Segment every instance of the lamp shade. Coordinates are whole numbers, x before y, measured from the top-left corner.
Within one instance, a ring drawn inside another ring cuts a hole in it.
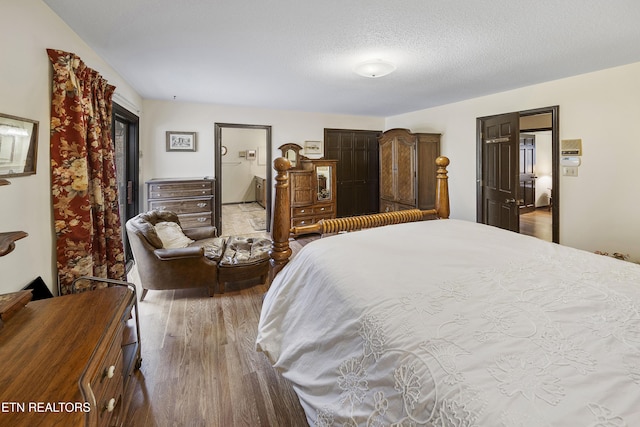
[[[389,74],[395,70],[396,66],[390,62],[380,59],[371,59],[358,64],[353,71],[362,76],[372,78],[376,78],[384,76]]]

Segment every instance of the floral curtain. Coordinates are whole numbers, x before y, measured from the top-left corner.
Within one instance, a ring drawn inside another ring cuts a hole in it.
[[[50,147],[52,182],[52,198],[55,226],[59,290],[61,295],[70,293],[72,280],[84,275],[123,280],[125,276],[124,252],[119,213],[113,142],[111,136],[112,97],[115,87],[109,84],[95,71],[87,67],[75,54],[47,48],[48,55],[53,67],[53,80]]]

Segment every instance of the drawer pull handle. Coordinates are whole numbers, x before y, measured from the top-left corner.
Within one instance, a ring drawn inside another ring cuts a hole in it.
[[[158,206],[158,210],[166,210],[167,207],[165,206]]]
[[[116,404],[116,400],[115,398],[111,398],[107,403],[105,406],[105,410],[108,412],[113,412],[113,411],[115,408]]]
[[[203,222],[207,221],[207,218],[201,217],[202,218],[198,218],[197,221],[199,222]]]
[[[197,207],[202,208],[206,206],[207,206],[207,204],[203,202],[199,203],[197,203]]]
[[[105,369],[104,376],[105,377],[109,379],[113,378],[114,374],[115,376],[115,372],[116,368],[115,365],[112,365]]]
[[[324,211],[325,209],[323,206],[320,210],[320,211]]]
[[[300,210],[301,213],[305,213],[305,209],[301,209],[303,210]]]

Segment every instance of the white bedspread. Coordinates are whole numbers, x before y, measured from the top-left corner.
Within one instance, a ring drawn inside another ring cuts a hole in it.
[[[565,247],[490,227],[457,220],[439,220],[396,225],[320,239],[305,246],[279,274],[265,297],[256,346],[295,387],[311,426],[612,426],[640,426],[640,265]]]

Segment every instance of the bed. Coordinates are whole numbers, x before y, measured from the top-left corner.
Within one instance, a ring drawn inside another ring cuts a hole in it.
[[[411,221],[322,238],[309,243],[289,261],[273,260],[278,270],[264,299],[256,346],[292,384],[312,426],[640,426],[640,266],[475,223],[451,219]],[[436,205],[435,216],[448,216],[448,208]],[[440,184],[446,193],[446,171],[442,172]]]

